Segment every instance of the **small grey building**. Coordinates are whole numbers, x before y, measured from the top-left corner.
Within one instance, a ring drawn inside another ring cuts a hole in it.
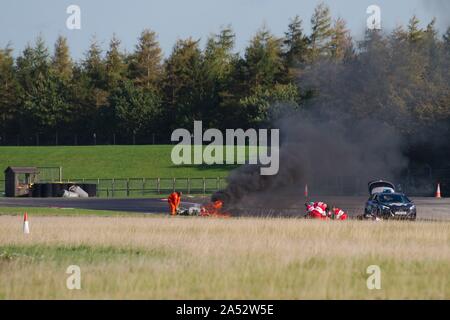
[[[31,189],[31,185],[36,182],[39,174],[38,168],[34,167],[9,167],[4,171],[5,177],[5,197],[16,197],[25,196],[29,195]]]

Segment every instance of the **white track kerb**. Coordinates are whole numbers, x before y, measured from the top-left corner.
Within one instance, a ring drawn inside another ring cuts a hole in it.
[[[223,134],[220,130],[212,128],[208,129],[203,133],[202,121],[194,121],[194,131],[193,135],[189,130],[180,128],[173,131],[171,138],[171,142],[179,142],[173,148],[171,154],[171,159],[174,165],[189,165],[193,164],[198,165],[205,164],[209,165],[220,164],[261,164],[260,175],[277,175],[279,168],[279,129],[270,129],[270,144],[268,144],[269,129],[249,129],[245,131],[242,129],[225,129],[225,145]],[[249,150],[253,150],[257,150],[257,156],[253,155],[249,152],[249,158],[247,163],[245,157],[245,150],[244,146],[249,146]],[[203,148],[203,142],[210,142],[207,146]],[[224,158],[224,149],[226,149],[226,155]]]

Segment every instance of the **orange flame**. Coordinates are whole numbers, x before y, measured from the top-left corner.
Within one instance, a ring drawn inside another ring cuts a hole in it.
[[[200,216],[207,217],[222,217],[226,218],[231,216],[231,214],[227,212],[223,212],[222,210],[223,206],[223,202],[221,200],[217,200],[213,202],[206,205],[201,208]]]

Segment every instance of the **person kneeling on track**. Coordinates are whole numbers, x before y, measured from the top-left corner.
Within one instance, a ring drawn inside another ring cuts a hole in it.
[[[348,217],[347,213],[342,210],[341,209],[334,206],[332,206],[332,208],[329,213],[330,218],[334,220],[346,220]]]
[[[312,203],[306,204],[307,208],[307,217],[310,218],[316,219],[327,220],[328,219],[327,212],[327,204],[323,202],[318,202],[311,204]]]
[[[314,209],[314,202],[308,202],[310,203],[305,203],[306,209],[306,214],[305,216],[306,218],[310,217],[311,214]]]

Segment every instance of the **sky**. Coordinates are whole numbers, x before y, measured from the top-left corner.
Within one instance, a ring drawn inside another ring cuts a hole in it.
[[[122,42],[122,49],[128,52],[132,51],[142,30],[148,28],[156,31],[165,56],[169,55],[177,39],[191,37],[201,40],[201,44],[205,45],[205,39],[210,35],[219,31],[221,27],[231,25],[236,35],[236,52],[243,52],[249,41],[258,29],[264,24],[277,36],[283,36],[290,19],[296,15],[303,19],[305,32],[310,32],[310,19],[315,6],[321,1],[309,0],[90,0],[2,0],[0,6],[0,48],[5,47],[9,42],[14,49],[14,55],[18,55],[28,43],[33,43],[37,36],[41,35],[51,50],[58,35],[67,37],[73,57],[77,60],[82,58],[94,36],[105,50],[114,32]],[[388,31],[401,24],[406,24],[412,15],[416,14],[425,26],[435,15],[438,19],[437,26],[442,33],[450,24],[450,0],[341,0],[325,1],[330,7],[333,18],[341,17],[345,20],[355,39],[361,39],[364,33],[368,16],[366,12],[367,7],[374,4],[380,6],[382,30]],[[66,26],[66,21],[69,16],[66,12],[68,5],[78,5],[81,10],[81,30],[69,30]]]

